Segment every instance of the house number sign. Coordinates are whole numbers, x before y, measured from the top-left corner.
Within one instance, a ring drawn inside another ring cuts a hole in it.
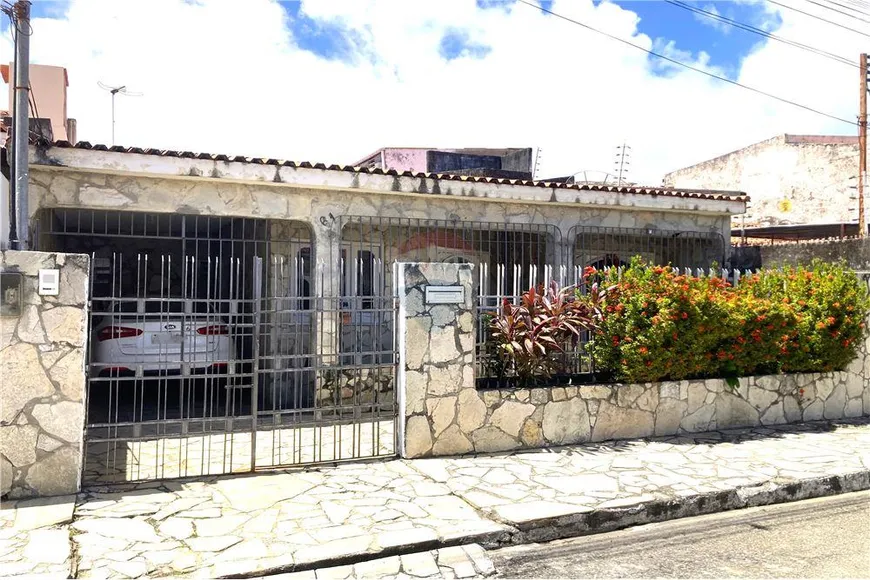
[[[463,286],[425,286],[425,302],[428,304],[459,304],[464,303],[465,299]]]

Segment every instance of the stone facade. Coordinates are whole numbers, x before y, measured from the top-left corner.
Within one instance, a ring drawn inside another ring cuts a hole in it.
[[[399,264],[399,417],[400,451],[404,458],[467,453],[475,449],[469,434],[480,425],[471,425],[473,419],[465,402],[469,395],[475,395],[474,380],[474,312],[472,299],[473,267],[469,264],[424,263],[420,264]],[[462,286],[465,300],[459,304],[426,304],[424,288],[428,286]]]
[[[404,286],[400,286],[400,336],[405,338],[400,348],[400,427],[402,456],[407,458],[501,451],[598,441],[703,432],[712,430],[870,415],[870,336],[863,344],[858,356],[846,370],[829,373],[760,376],[741,378],[738,387],[730,388],[724,379],[716,379],[638,384],[618,384],[522,389],[476,390],[473,371],[474,321],[470,303],[455,305],[428,305],[422,300],[425,285],[470,285],[471,267],[467,265],[437,264],[404,264]]]
[[[325,372],[318,384],[318,406],[323,407],[337,406],[348,407],[363,405],[377,405],[382,409],[393,408],[395,375],[392,368],[388,366],[376,368],[362,368],[342,369]]]
[[[347,171],[217,161],[52,147],[31,151],[30,211],[33,218],[43,208],[81,208],[137,212],[193,214],[292,220],[295,226],[305,226],[305,237],[310,236],[314,259],[325,264],[339,264],[342,234],[341,216],[439,220],[503,224],[539,224],[557,227],[565,236],[574,226],[592,226],[710,232],[721,234],[727,246],[730,240],[730,218],[745,210],[745,201],[706,199],[700,196],[688,197],[564,189],[388,175],[359,174]],[[315,295],[327,297],[339,289],[339,273],[337,269],[315,279]]]
[[[3,272],[20,272],[23,276],[20,316],[0,317],[2,337],[0,344],[0,399],[2,406],[0,421],[0,493],[11,498],[76,493],[80,487],[84,417],[85,379],[85,354],[88,301],[89,259],[86,255],[15,251],[0,252],[0,262]],[[36,290],[39,269],[59,269],[59,292],[58,296],[40,296]]]
[[[522,448],[702,432],[720,429],[774,425],[796,422],[855,417],[870,414],[870,376],[865,373],[844,372],[748,377],[740,379],[740,386],[732,390],[722,379],[636,384],[577,386],[515,390],[489,390],[480,392],[480,427],[469,435],[476,452],[501,451]]]

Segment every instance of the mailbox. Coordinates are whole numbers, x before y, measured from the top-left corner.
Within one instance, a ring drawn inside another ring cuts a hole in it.
[[[463,286],[425,286],[425,302],[428,304],[459,304],[464,303],[465,299]]]

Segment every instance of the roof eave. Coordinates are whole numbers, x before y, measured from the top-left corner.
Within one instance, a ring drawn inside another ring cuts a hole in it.
[[[209,180],[312,189],[330,189],[400,195],[451,195],[458,198],[509,202],[606,206],[642,209],[737,215],[744,212],[747,198],[730,196],[719,192],[680,192],[656,188],[599,188],[535,182],[512,179],[476,178],[456,175],[385,171],[379,168],[369,170],[348,166],[301,163],[281,160],[207,155],[184,152],[99,147],[86,148],[66,146],[31,147],[31,164],[47,169],[58,168],[87,172],[142,176],[152,178]]]

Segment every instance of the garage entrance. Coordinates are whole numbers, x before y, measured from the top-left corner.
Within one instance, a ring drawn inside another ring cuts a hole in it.
[[[240,472],[269,468],[395,455],[395,339],[392,333],[396,302],[392,295],[371,296],[365,302],[365,316],[391,332],[385,340],[348,342],[342,335],[353,335],[353,321],[360,318],[355,301],[342,296],[316,296],[316,276],[324,276],[324,268],[316,264],[309,227],[301,222],[229,217],[68,209],[50,209],[39,216],[40,249],[92,255],[87,400],[85,482],[130,481]]]

